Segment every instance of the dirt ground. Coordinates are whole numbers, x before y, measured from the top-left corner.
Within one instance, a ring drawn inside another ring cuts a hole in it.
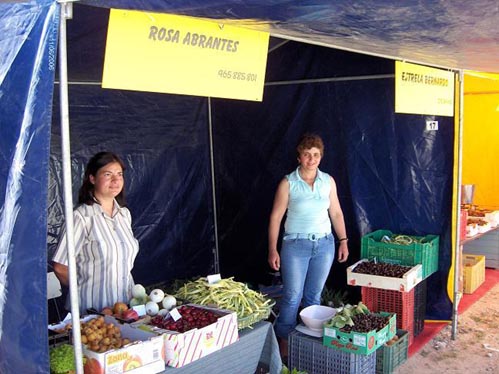
[[[458,316],[457,340],[451,340],[451,325],[447,326],[442,330],[417,353],[410,357],[406,362],[395,369],[393,374],[427,374],[442,373],[499,374],[499,284],[497,284],[463,313]]]

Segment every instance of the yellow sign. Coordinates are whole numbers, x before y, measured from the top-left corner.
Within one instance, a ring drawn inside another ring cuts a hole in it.
[[[448,116],[454,116],[454,73],[449,71],[396,61],[395,70],[395,113],[401,113],[422,114]]]
[[[108,88],[226,98],[262,101],[269,37],[269,33],[250,30],[185,16],[112,9],[110,15],[108,30],[102,86]]]

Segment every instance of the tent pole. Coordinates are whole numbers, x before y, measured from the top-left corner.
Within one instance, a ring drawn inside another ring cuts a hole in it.
[[[66,20],[72,18],[72,3],[61,2],[59,50],[59,73],[60,83],[59,87],[60,97],[60,109],[62,156],[65,218],[66,222],[69,280],[69,286],[71,307],[73,343],[74,349],[76,374],[83,374],[83,360],[81,340],[80,314],[79,313],[77,279],[74,242],[73,207],[70,150],[69,119],[68,83],[67,70],[67,45]]]
[[[214,255],[214,259],[215,273],[220,273],[219,256],[218,230],[217,219],[217,208],[215,179],[214,156],[213,133],[212,120],[211,103],[211,99],[212,98],[208,97],[208,115],[209,135],[210,157],[211,176],[212,186],[213,215],[214,219],[215,242]]]
[[[459,108],[458,131],[458,150],[457,193],[457,208],[456,229],[454,241],[455,245],[454,258],[454,290],[453,301],[452,322],[451,337],[454,341],[457,337],[458,313],[458,307],[461,295],[459,291],[459,275],[461,271],[462,247],[460,242],[461,222],[460,216],[461,198],[462,170],[462,159],[463,137],[463,125],[464,103],[464,77],[463,70],[459,70]]]

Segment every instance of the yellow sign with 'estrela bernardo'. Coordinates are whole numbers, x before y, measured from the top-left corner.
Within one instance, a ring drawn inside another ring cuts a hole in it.
[[[213,21],[183,16],[146,12],[112,9],[110,13],[102,84],[103,88],[179,94],[258,101],[262,101],[269,39],[269,33],[241,28]]]
[[[430,115],[450,116],[454,116],[454,103],[455,75],[453,72],[400,61],[396,61],[395,66],[395,113],[402,113]]]

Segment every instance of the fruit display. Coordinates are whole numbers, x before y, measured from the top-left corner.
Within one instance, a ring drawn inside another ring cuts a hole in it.
[[[385,327],[389,323],[390,316],[370,313],[370,312],[366,305],[360,302],[356,305],[352,305],[348,304],[342,308],[338,308],[337,313],[324,325],[327,327],[334,327],[338,328],[343,332],[349,332],[354,331],[363,333],[373,331],[378,331]]]
[[[382,345],[396,334],[396,314],[383,312],[377,313],[371,313],[367,307],[361,301],[357,305],[347,305],[343,308],[339,308],[336,314],[328,321],[324,325],[324,337],[323,342],[325,346],[341,350],[345,352],[366,355],[373,353]]]
[[[146,314],[150,316],[154,316],[158,314],[165,316],[177,303],[176,299],[173,295],[169,295],[160,289],[153,289],[148,295],[145,288],[145,287],[140,284],[136,284],[132,290],[132,297],[129,301],[128,304],[124,302],[117,302],[112,306],[105,307],[100,311],[94,311],[100,314],[113,316],[116,318],[130,322],[137,321],[142,316],[133,308],[144,304]]]
[[[176,309],[181,314],[181,318],[175,320],[170,316],[166,318],[162,316],[158,315],[151,319],[150,324],[165,330],[176,331],[183,333],[192,329],[197,328],[199,329],[216,322],[220,316],[213,311],[189,305],[184,305]]]
[[[121,302],[117,302],[112,306],[104,307],[99,313],[103,315],[107,315],[112,316],[118,319],[123,320],[130,322],[133,321],[138,321],[139,317],[138,313],[134,310],[128,307],[127,303]]]
[[[352,326],[348,325],[343,327],[341,331],[345,332],[349,332],[353,331],[357,332],[366,333],[372,331],[378,331],[384,328],[389,322],[390,316],[384,316],[376,314],[359,314],[352,317],[353,324]]]
[[[389,277],[397,278],[401,278],[413,267],[395,264],[385,263],[370,261],[366,261],[358,264],[352,271],[356,273],[369,274],[373,275]]]
[[[103,316],[99,316],[86,322],[81,322],[81,342],[89,349],[93,351],[102,353],[113,349],[120,348],[132,342],[129,339],[121,337],[121,331],[119,326],[107,322],[107,325]]]

